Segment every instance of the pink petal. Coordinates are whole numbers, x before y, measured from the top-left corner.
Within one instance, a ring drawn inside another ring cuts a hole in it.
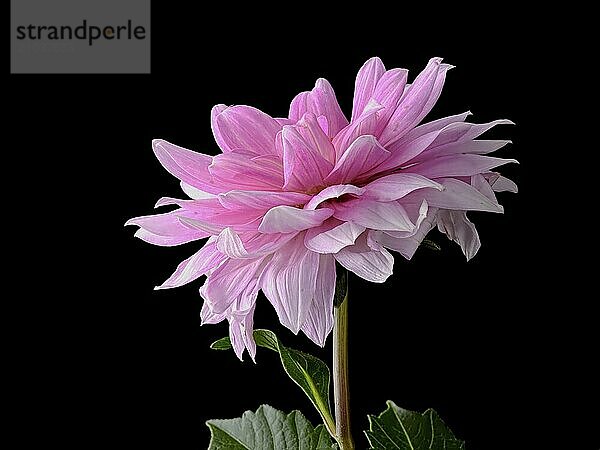
[[[375,135],[378,136],[383,132],[393,114],[396,110],[405,90],[408,73],[407,69],[392,69],[384,74],[380,80],[373,96],[376,102],[385,107],[378,115],[378,122],[376,128]]]
[[[335,205],[334,217],[344,221],[351,221],[359,225],[376,230],[399,231],[412,231],[415,227],[408,216],[404,208],[397,202],[380,202],[372,200],[360,199],[356,199]]]
[[[324,181],[329,184],[339,184],[348,183],[360,179],[361,175],[368,173],[371,169],[375,168],[389,157],[390,153],[379,144],[374,136],[367,135],[358,137],[341,157],[334,168]]]
[[[316,209],[318,205],[327,200],[340,197],[347,194],[358,196],[362,195],[365,190],[361,188],[351,185],[334,185],[323,189],[320,193],[315,196],[305,205],[304,209],[312,210]]]
[[[363,197],[378,201],[387,202],[397,200],[418,189],[427,188],[433,188],[439,190],[443,190],[443,186],[436,182],[419,174],[403,173],[396,173],[378,179],[365,186],[365,191]]]
[[[203,220],[194,219],[182,216],[178,218],[181,224],[191,229],[200,231],[205,233],[208,235],[218,235],[225,227],[225,225],[217,224],[210,223],[209,221]]]
[[[306,316],[306,320],[300,329],[314,342],[322,347],[324,346],[327,338],[333,327],[333,304],[336,280],[335,258],[330,255],[320,255],[319,260],[319,267],[316,278],[316,283],[314,297],[311,305]]]
[[[408,132],[400,139],[391,144],[391,146],[402,145],[407,142],[412,141],[418,137],[428,134],[435,131],[439,131],[447,127],[448,125],[459,122],[464,122],[468,116],[473,114],[469,111],[463,113],[438,119],[418,126]]]
[[[270,209],[265,215],[257,229],[262,233],[286,233],[299,231],[318,226],[326,219],[333,215],[333,210],[329,208],[324,208],[313,210],[301,209],[289,206],[282,205]]]
[[[219,200],[224,207],[231,210],[250,209],[267,210],[275,206],[284,205],[290,206],[297,205],[301,205],[306,203],[312,198],[308,194],[294,192],[252,191],[233,190],[219,195]]]
[[[348,125],[348,122],[341,110],[334,93],[333,89],[327,80],[322,79],[318,79],[312,92],[303,92],[297,95],[292,101],[290,106],[289,119],[295,122],[299,121],[305,113],[309,112],[314,114],[316,117],[323,116],[327,119],[327,133],[329,138],[333,138],[341,129]]]
[[[513,159],[505,159],[473,154],[455,155],[439,157],[410,167],[407,171],[418,173],[426,177],[432,178],[470,176],[480,173],[487,172],[491,169],[510,162],[518,163]]]
[[[490,180],[490,182],[492,187],[495,192],[505,192],[505,191],[514,193],[518,193],[518,186],[511,180],[498,174],[491,173],[496,176]]]
[[[391,154],[387,160],[376,169],[379,173],[390,170],[396,170],[411,161],[411,162],[435,144],[435,142],[446,129],[447,128],[433,131],[429,133],[418,136],[411,140],[404,140],[391,144],[388,148]],[[447,127],[453,126],[452,124]]]
[[[382,133],[380,138],[383,145],[386,146],[399,139],[414,127],[427,115],[434,105],[440,94],[444,83],[446,71],[451,67],[441,63],[441,58],[433,58],[406,91],[396,110],[390,119],[388,125]]]
[[[338,161],[348,149],[349,146],[358,138],[364,135],[374,135],[378,125],[379,118],[378,114],[385,108],[373,100],[367,106],[361,115],[334,137],[333,142],[336,153],[336,158]]]
[[[491,153],[513,142],[509,140],[470,140],[468,141],[460,142],[438,146],[428,151],[425,157],[430,158],[459,154],[478,154],[483,155]]]
[[[209,233],[187,227],[179,219],[179,215],[188,212],[185,210],[179,209],[168,213],[136,217],[127,221],[125,225],[136,225],[140,227],[135,236],[145,241],[156,245],[165,246],[174,246],[190,242],[207,237]]]
[[[274,120],[282,127],[286,125],[291,125],[295,124],[295,121],[293,121],[287,118],[275,118]]]
[[[384,283],[393,271],[393,257],[386,249],[374,250],[369,247],[366,242],[366,233],[364,233],[355,245],[344,248],[334,255],[335,259],[344,267],[365,280],[377,283]]]
[[[366,106],[373,97],[375,90],[380,79],[385,72],[385,66],[379,57],[373,57],[366,62],[359,71],[356,78],[353,104],[352,117],[351,122],[353,121],[361,115]]]
[[[259,278],[266,262],[265,258],[259,258],[255,259],[230,259],[226,261],[213,271],[208,277],[205,283],[200,290],[201,295],[208,303],[211,311],[218,314],[227,310],[237,298],[250,284],[254,280]]]
[[[242,356],[244,349],[247,349],[253,361],[255,360],[256,348],[256,344],[253,337],[253,319],[256,301],[259,289],[258,280],[254,279],[250,283],[231,306],[231,310],[228,315],[229,327],[229,333],[234,351],[240,360],[243,360]]]
[[[396,251],[409,260],[412,258],[415,252],[425,237],[435,224],[437,212],[435,208],[429,208],[427,217],[422,221],[417,231],[411,236],[402,238],[392,237],[389,233],[373,231],[369,232],[369,237],[381,245],[388,249]]]
[[[344,115],[339,105],[332,87],[328,81],[322,78],[317,80],[314,91],[313,89],[314,103],[313,110],[308,110],[317,116],[317,117],[322,115],[327,118],[328,128],[328,136],[332,138],[343,128],[348,125],[348,121]]]
[[[404,231],[384,231],[384,233],[396,238],[407,238],[415,235],[418,231],[421,225],[428,215],[429,211],[429,206],[426,200],[423,200],[420,205],[414,204],[408,204],[404,205],[406,211],[410,219],[415,225],[414,230]],[[373,231],[375,230],[371,230],[369,236],[370,237]],[[369,244],[369,238],[368,241]]]
[[[208,168],[215,181],[221,185],[228,188],[223,190],[239,189],[258,190],[279,190],[283,185],[283,169],[281,163],[270,158],[258,157],[252,157],[246,154],[235,151],[215,156],[212,164]]]
[[[210,306],[208,302],[204,301],[200,314],[201,321],[201,325],[210,324],[215,324],[219,323],[225,319],[229,312],[225,311],[218,314],[211,311]]]
[[[444,186],[444,191],[439,191],[431,189],[425,189],[413,192],[404,197],[402,201],[407,203],[412,202],[420,204],[423,199],[426,199],[429,205],[440,208],[454,210],[465,210],[484,211],[502,213],[503,209],[502,206],[489,200],[486,196],[482,194],[476,189],[467,183],[451,178],[445,178],[435,180]]]
[[[481,174],[476,174],[471,177],[470,184],[494,203],[498,203],[496,196],[490,184],[486,178]]]
[[[191,282],[204,275],[221,264],[227,258],[217,248],[215,242],[209,240],[201,249],[189,258],[179,264],[174,273],[161,285],[154,289],[169,289],[179,287]]]
[[[311,113],[306,113],[296,125],[295,128],[300,134],[310,148],[315,150],[326,160],[333,164],[335,163],[336,157],[334,146],[326,133],[328,126],[323,127],[319,122],[319,120],[327,122],[325,116],[314,117],[316,116]]]
[[[317,186],[322,185],[324,179],[329,173],[334,165],[322,156],[318,148],[314,147],[304,139],[300,133],[292,126],[286,126],[281,133],[283,149],[284,185],[284,189],[289,190],[307,191],[312,189]]]
[[[309,112],[309,102],[312,102],[312,92],[305,91],[298,94],[294,98],[291,103],[288,116],[290,121],[294,123],[298,122],[303,117],[305,113]]]
[[[241,105],[224,109],[213,119],[213,131],[218,142],[224,152],[239,149],[248,150],[261,155],[266,154],[277,155],[274,143],[276,134],[281,130],[281,126],[271,117],[256,108]]]
[[[366,227],[350,222],[342,222],[334,218],[330,218],[321,226],[309,229],[305,234],[304,243],[307,248],[315,252],[324,254],[335,253],[347,246],[354,244],[356,240],[364,231]]]
[[[479,125],[467,123],[453,123],[440,130],[439,134],[427,150],[415,156],[411,162],[421,162],[439,156],[461,153],[488,153],[499,148],[492,140],[487,146],[482,148],[483,144],[472,144],[473,140],[494,126],[502,124],[513,124],[513,122],[506,120],[498,120],[496,121]],[[509,143],[505,141],[498,141],[501,142]]]
[[[440,210],[437,216],[437,223],[439,231],[447,235],[449,239],[459,244],[468,261],[473,258],[481,246],[479,237],[476,229],[473,223],[469,221],[464,211],[454,211]]]
[[[319,255],[306,249],[303,243],[303,236],[299,236],[275,253],[263,272],[259,282],[264,294],[274,307],[281,323],[296,334],[306,321],[315,294],[317,274],[319,266]]]
[[[223,229],[216,239],[216,246],[219,251],[230,258],[237,259],[248,257],[248,253],[241,239],[238,234],[234,232],[231,228],[228,227]]]
[[[188,243],[208,236],[208,234],[196,235],[197,236],[183,235],[177,235],[167,236],[155,234],[147,230],[140,228],[135,232],[134,236],[148,243],[159,246],[166,246],[164,247],[176,246]]]
[[[198,189],[211,193],[217,193],[222,190],[214,184],[208,168],[212,162],[213,158],[209,156],[180,147],[163,140],[157,139],[152,141],[153,150],[157,158],[167,171],[182,181]]]
[[[213,107],[211,111],[211,127],[213,134],[215,140],[222,151],[223,152],[228,152],[232,150],[223,138],[220,132],[220,130],[216,122],[216,118],[224,111],[229,107],[223,104],[218,104]]]
[[[215,195],[198,189],[188,184],[181,180],[180,184],[182,191],[192,199],[197,199],[195,200],[210,198],[214,198]]]

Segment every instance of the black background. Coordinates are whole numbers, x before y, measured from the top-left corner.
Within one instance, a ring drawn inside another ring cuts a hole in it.
[[[8,344],[17,398],[12,418],[28,426],[19,436],[24,445],[36,439],[70,448],[204,449],[209,440],[205,419],[234,417],[265,402],[282,410],[300,409],[315,423],[319,422],[308,401],[284,375],[274,354],[259,350],[257,364],[238,361],[232,353],[209,351],[208,344],[227,333],[226,325],[199,327],[199,282],[173,291],[153,291],[197,245],[163,249],[140,242],[122,225],[130,217],[149,213],[159,196],[179,196],[178,183],[155,161],[149,142],[158,137],[211,155],[218,152],[210,131],[209,110],[216,103],[253,105],[275,116],[285,116],[291,98],[323,76],[333,84],[343,109],[350,112],[355,72],[370,56],[380,56],[388,67],[407,67],[414,76],[435,55],[458,67],[449,73],[444,92],[430,118],[471,110],[477,123],[507,117],[518,124],[493,131],[490,135],[515,141],[499,154],[522,162],[502,170],[520,184],[520,194],[501,194],[505,215],[471,214],[484,244],[475,259],[467,264],[458,247],[434,232],[431,237],[442,245],[442,253],[421,249],[410,264],[396,255],[395,274],[382,286],[351,278],[351,372],[353,423],[358,448],[365,448],[366,414],[381,413],[388,398],[413,411],[434,407],[470,449],[542,448],[541,441],[558,443],[564,431],[574,449],[597,448],[597,414],[583,413],[581,403],[593,404],[598,395],[593,355],[597,352],[597,320],[593,306],[594,293],[584,285],[593,264],[582,264],[587,245],[583,227],[593,219],[571,191],[572,160],[559,161],[558,135],[565,125],[555,99],[572,91],[556,66],[561,60],[549,39],[530,26],[536,22],[511,9],[482,13],[454,10],[461,22],[441,11],[336,9],[304,4],[269,15],[256,5],[188,11],[179,4],[154,2],[152,17],[152,75],[11,75],[8,79],[8,119],[5,178],[15,175],[21,179],[7,190],[6,236],[21,249],[12,258],[17,273],[7,283],[17,290],[10,304],[18,306]],[[273,309],[260,295],[255,326],[275,329],[286,344],[329,359],[330,341],[324,350],[278,326]],[[575,441],[595,438],[596,442],[576,445]]]

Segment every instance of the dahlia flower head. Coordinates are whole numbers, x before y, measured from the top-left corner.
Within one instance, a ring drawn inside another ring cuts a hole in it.
[[[160,139],[152,141],[155,155],[166,170],[179,179],[187,199],[161,198],[155,207],[175,206],[171,212],[134,218],[126,223],[139,226],[136,236],[154,245],[174,246],[208,238],[203,247],[182,263],[158,289],[176,288],[207,275],[199,293],[204,300],[200,318],[205,325],[228,320],[231,342],[240,360],[245,348],[254,360],[253,317],[259,289],[274,307],[282,324],[297,334],[301,329],[312,341],[323,346],[333,326],[333,306],[337,263],[367,281],[382,283],[392,274],[394,260],[390,250],[410,259],[428,232],[435,227],[459,244],[468,260],[476,254],[481,244],[475,227],[467,217],[467,211],[504,212],[494,193],[500,191],[517,192],[516,184],[492,170],[512,160],[486,156],[511,141],[476,139],[482,134],[498,124],[512,124],[507,119],[479,125],[466,122],[469,112],[420,124],[439,98],[450,65],[435,57],[409,85],[407,69],[386,70],[380,58],[371,58],[360,68],[356,79],[351,120],[343,114],[330,83],[320,78],[311,91],[299,93],[291,102],[288,118],[274,118],[251,106],[215,106],[211,112],[212,133],[222,153],[212,156],[185,149]]]

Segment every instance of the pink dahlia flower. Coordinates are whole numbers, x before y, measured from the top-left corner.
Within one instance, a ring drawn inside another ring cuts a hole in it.
[[[154,153],[165,168],[181,181],[181,188],[190,199],[161,198],[156,206],[177,206],[170,212],[131,219],[126,223],[139,226],[136,236],[150,243],[163,246],[172,246],[208,238],[203,247],[180,265],[158,289],[177,288],[206,274],[206,280],[200,290],[204,303],[201,314],[202,323],[217,323],[228,319],[233,346],[240,359],[245,347],[253,359],[257,348],[252,338],[254,309],[259,289],[273,305],[282,324],[297,334],[301,329],[312,341],[323,346],[333,326],[333,301],[336,278],[335,261],[365,280],[382,283],[392,274],[394,260],[388,249],[410,259],[427,233],[435,226],[460,245],[468,260],[479,250],[480,242],[474,225],[467,219],[466,211],[503,212],[493,192],[518,190],[513,182],[492,171],[510,160],[487,156],[510,141],[475,139],[495,125],[512,123],[504,119],[481,125],[465,122],[468,112],[419,125],[440,95],[449,66],[439,58],[431,59],[425,69],[408,85],[406,69],[386,70],[380,58],[372,58],[364,64],[357,75],[351,121],[341,111],[330,83],[320,78],[312,91],[299,93],[292,101],[288,118],[274,118],[252,107],[216,105],[212,111],[212,131],[222,153],[214,157],[185,149],[160,139],[153,142]]]

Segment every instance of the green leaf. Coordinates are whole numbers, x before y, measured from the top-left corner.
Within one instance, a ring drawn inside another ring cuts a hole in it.
[[[270,330],[260,329],[254,331],[253,335],[257,345],[279,353],[280,359],[285,370],[289,377],[304,391],[320,414],[330,433],[335,436],[335,423],[331,414],[329,399],[330,372],[328,367],[323,361],[309,354],[283,346],[274,333]],[[210,347],[216,350],[227,350],[232,348],[229,336],[215,341]]]
[[[337,448],[332,442],[330,437],[324,427],[320,425],[315,428],[299,411],[293,411],[287,415],[267,405],[261,405],[256,412],[246,411],[241,418],[221,420],[210,420],[206,422],[211,432],[211,439],[208,450],[328,450]]]
[[[370,430],[365,432],[370,444],[370,449],[375,450],[464,450],[464,442],[457,439],[440,418],[434,410],[429,409],[422,414],[402,409],[392,402],[387,401],[388,408],[378,417],[369,416]]]

